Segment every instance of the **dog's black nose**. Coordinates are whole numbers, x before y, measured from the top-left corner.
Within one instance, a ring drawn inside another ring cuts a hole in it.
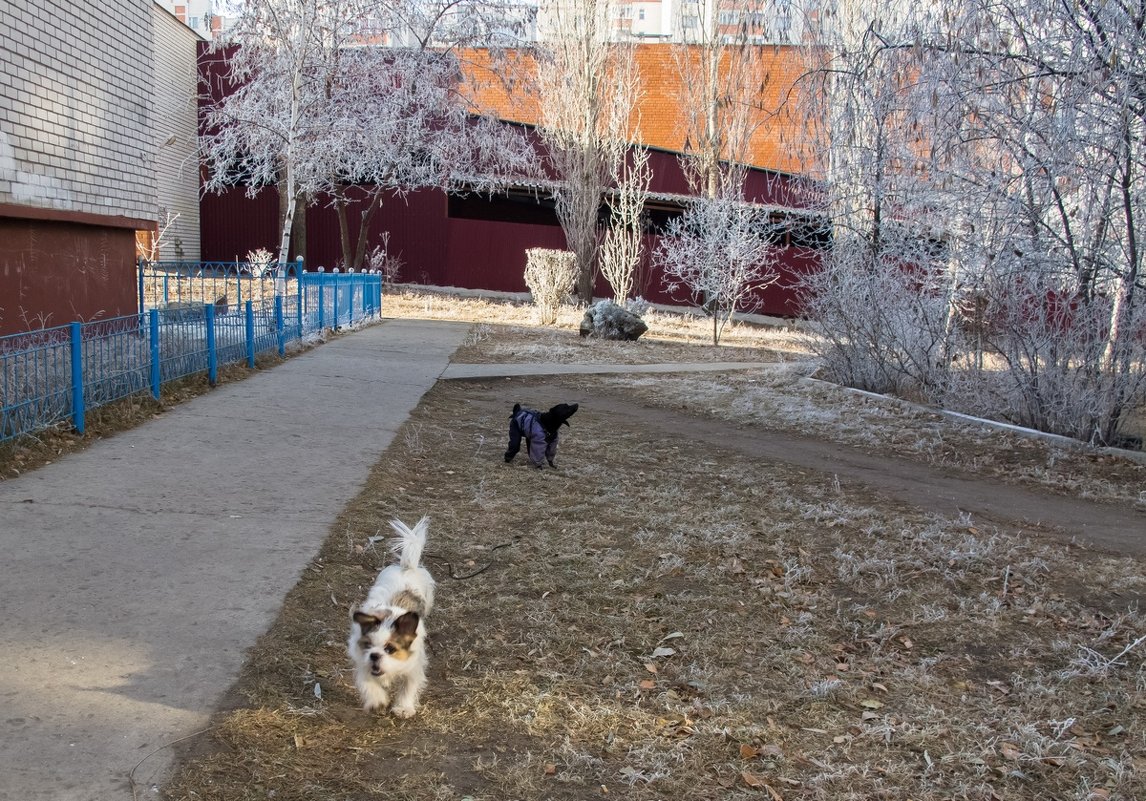
[[[381,656],[378,652],[373,652],[369,654],[369,657],[372,662],[376,662],[380,660]]]

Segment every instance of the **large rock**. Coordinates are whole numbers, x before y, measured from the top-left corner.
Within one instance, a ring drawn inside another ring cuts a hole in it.
[[[587,309],[580,326],[580,336],[592,336],[605,339],[635,341],[648,330],[648,326],[640,317],[609,300],[601,300]]]

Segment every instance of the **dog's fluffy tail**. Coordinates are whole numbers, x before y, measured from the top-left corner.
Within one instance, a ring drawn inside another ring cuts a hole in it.
[[[391,544],[391,551],[398,557],[401,568],[405,570],[417,569],[420,565],[422,554],[427,538],[428,527],[430,520],[428,516],[423,516],[412,529],[398,519],[391,520],[391,526],[397,534]]]

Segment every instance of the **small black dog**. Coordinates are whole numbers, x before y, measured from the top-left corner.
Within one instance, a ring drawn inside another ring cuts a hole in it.
[[[578,404],[567,404],[562,403],[554,406],[545,412],[522,408],[520,404],[515,404],[510,418],[509,437],[509,445],[504,457],[507,463],[511,462],[520,449],[522,437],[526,439],[527,453],[532,464],[538,468],[542,468],[546,460],[551,467],[556,467],[555,460],[559,439],[559,429],[562,424],[569,426],[568,420],[578,409]]]

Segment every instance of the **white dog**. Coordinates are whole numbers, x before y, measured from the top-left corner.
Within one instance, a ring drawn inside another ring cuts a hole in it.
[[[393,699],[392,711],[397,717],[408,718],[414,715],[420,694],[425,685],[427,659],[425,618],[433,606],[435,581],[420,563],[427,536],[429,517],[423,517],[412,529],[396,519],[390,522],[397,535],[390,548],[399,562],[385,567],[378,576],[364,603],[352,611],[352,622],[348,650],[355,667],[355,682],[365,709],[371,711],[386,708]]]

